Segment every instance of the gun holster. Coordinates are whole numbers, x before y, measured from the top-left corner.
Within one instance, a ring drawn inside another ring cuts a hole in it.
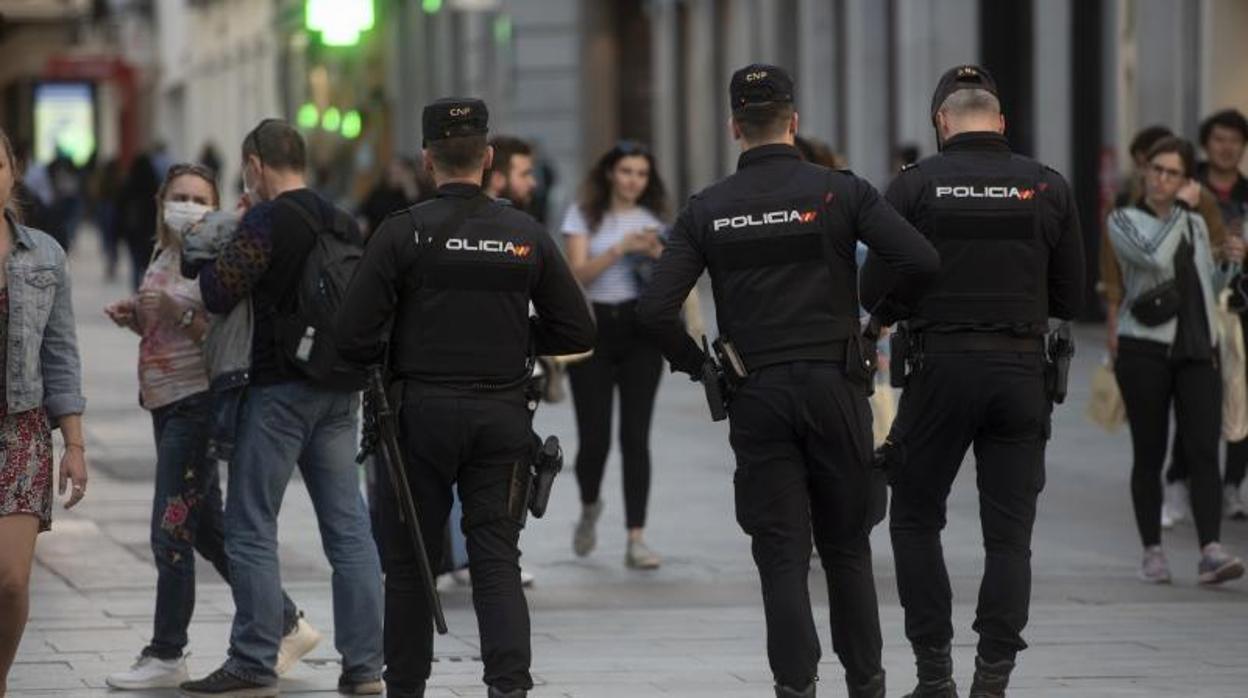
[[[536,452],[533,461],[531,473],[531,486],[527,506],[529,511],[537,518],[542,518],[545,514],[555,479],[562,469],[563,465],[563,453],[558,438],[550,435]]]
[[[890,367],[889,380],[892,387],[900,389],[906,387],[909,377],[916,372],[921,355],[919,349],[915,344],[915,338],[912,332],[903,324],[898,324],[893,329],[890,339]]]
[[[871,318],[861,332],[857,332],[847,340],[845,361],[847,376],[853,381],[861,385],[869,396],[874,393],[874,384],[875,376],[878,370],[878,351],[877,344],[880,332],[880,326],[877,320]]]
[[[1049,399],[1054,403],[1059,404],[1063,403],[1067,395],[1069,382],[1069,370],[1075,351],[1075,347],[1070,323],[1063,322],[1046,336],[1045,348],[1046,364],[1046,387]]]

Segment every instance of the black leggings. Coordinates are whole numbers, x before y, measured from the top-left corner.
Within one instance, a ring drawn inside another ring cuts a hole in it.
[[[1182,457],[1187,466],[1193,513],[1201,546],[1220,540],[1221,500],[1217,453],[1221,430],[1221,376],[1213,362],[1173,361],[1167,356],[1166,346],[1160,343],[1123,338],[1120,343],[1115,370],[1122,393],[1131,430],[1133,449],[1132,494],[1137,525],[1144,546],[1160,545],[1160,513],[1162,502],[1161,474],[1167,446],[1171,404],[1174,408],[1177,433],[1182,435]]]
[[[599,333],[593,357],[568,367],[579,437],[579,448],[576,460],[576,472],[582,503],[598,502],[610,444],[613,402],[616,387],[620,397],[620,444],[622,455],[627,528],[642,528],[645,524],[651,470],[649,436],[654,403],[663,367],[660,351],[640,333],[636,325],[635,301],[616,305],[593,304]]]

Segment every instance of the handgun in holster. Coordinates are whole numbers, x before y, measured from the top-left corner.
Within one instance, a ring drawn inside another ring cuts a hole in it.
[[[532,513],[535,518],[542,518],[546,512],[555,479],[563,468],[563,455],[559,440],[556,436],[550,436],[542,443],[537,435],[533,434],[534,447],[528,457],[514,463],[507,501],[507,511],[510,518],[523,526],[527,520],[528,513]]]
[[[880,322],[871,316],[863,329],[849,338],[846,347],[846,373],[851,380],[861,385],[869,396],[874,393],[874,381],[878,366],[878,349],[877,345],[881,329]]]
[[[1075,352],[1075,347],[1070,323],[1064,322],[1046,336],[1046,378],[1048,395],[1051,401],[1057,404],[1063,403],[1067,395],[1068,390],[1070,366]]]
[[[899,323],[894,327],[890,336],[890,365],[889,380],[892,387],[901,389],[906,387],[909,377],[916,372],[920,358],[920,354],[915,345],[915,337],[905,324]]]
[[[707,338],[703,335],[702,342],[705,357],[699,378],[703,386],[713,421],[722,421],[727,418],[727,407],[736,391],[748,376],[748,370],[732,342],[727,337],[719,337],[712,345],[708,343]]]

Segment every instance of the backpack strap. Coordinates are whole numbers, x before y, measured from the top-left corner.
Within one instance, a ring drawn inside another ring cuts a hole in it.
[[[298,203],[291,197],[280,197],[275,200],[278,205],[284,206],[288,209],[294,211],[308,226],[314,233],[318,234],[326,227],[323,220],[319,219],[303,206]]]

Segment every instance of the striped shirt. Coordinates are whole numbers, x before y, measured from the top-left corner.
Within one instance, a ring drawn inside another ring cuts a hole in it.
[[[611,246],[620,241],[629,233],[648,228],[664,228],[662,222],[649,210],[639,206],[622,212],[607,212],[597,230],[592,233],[579,205],[573,205],[566,213],[561,230],[567,236],[589,236],[589,254],[591,258],[605,254]],[[588,296],[593,303],[616,304],[636,300],[641,291],[634,269],[635,261],[631,255],[620,258],[585,288]]]

